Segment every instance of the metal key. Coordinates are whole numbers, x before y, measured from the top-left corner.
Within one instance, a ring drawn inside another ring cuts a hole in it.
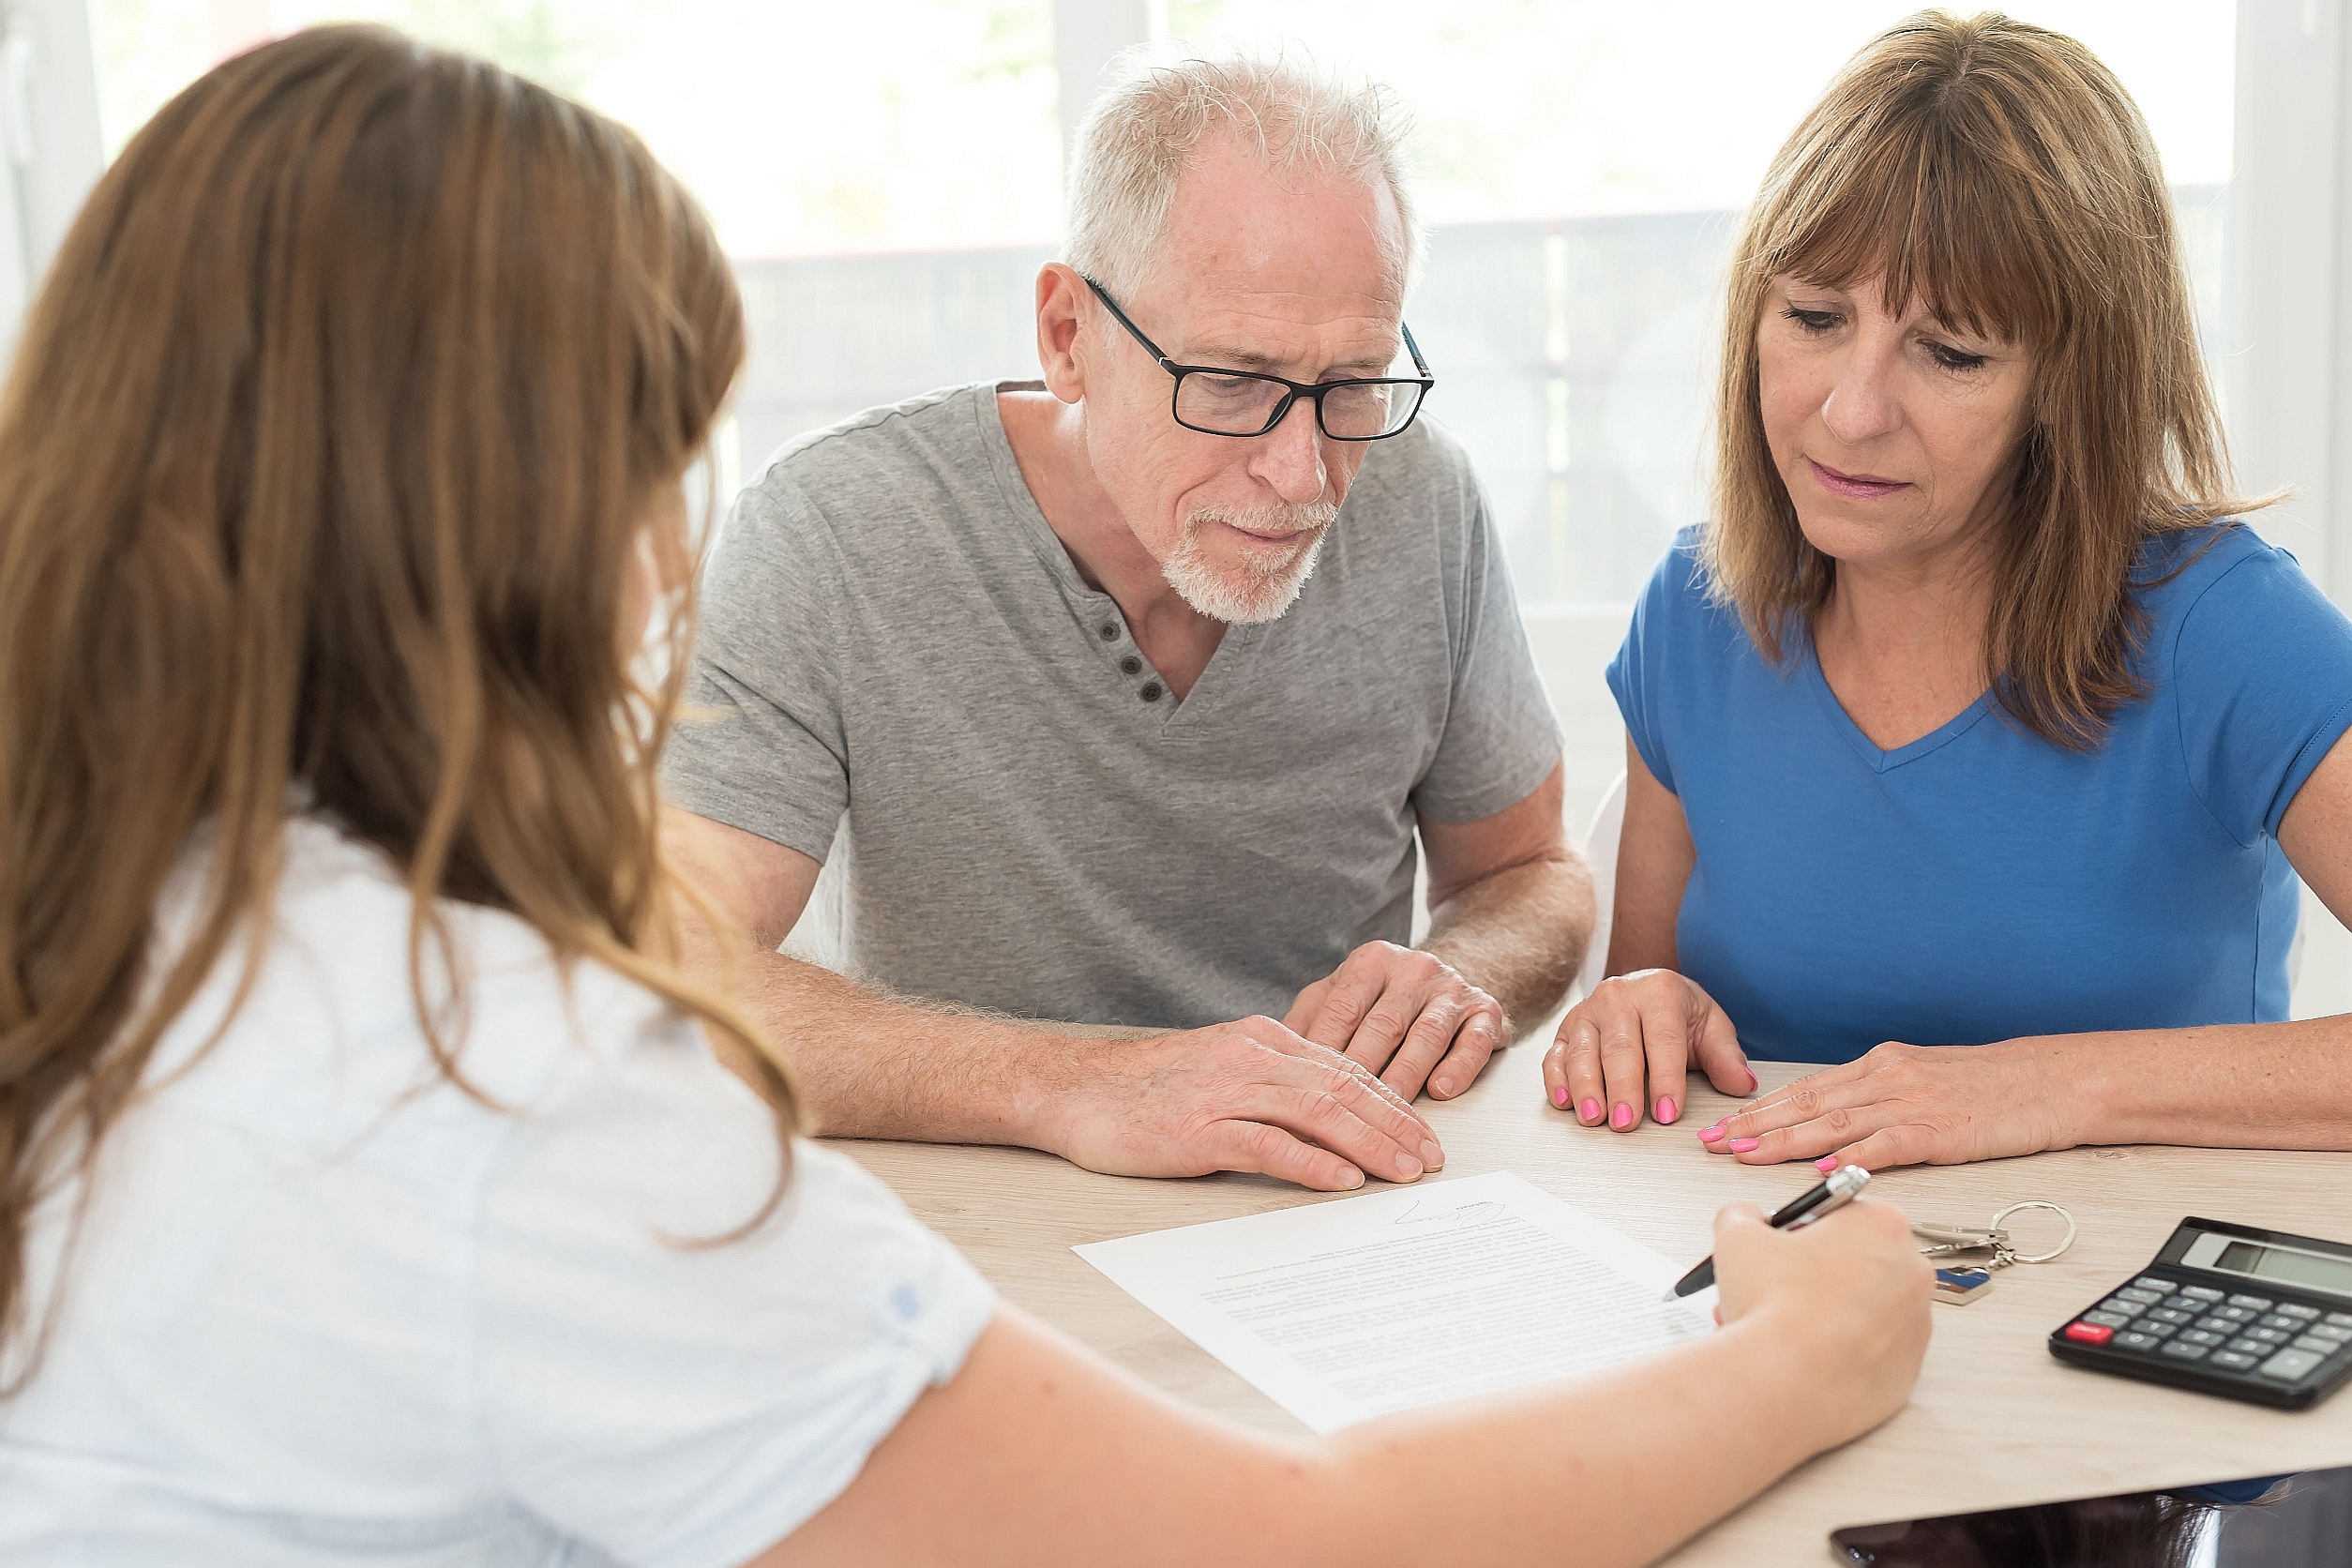
[[[1943,1257],[1965,1252],[1991,1250],[1997,1253],[2011,1250],[2009,1233],[1998,1228],[1951,1225],[1915,1221],[1911,1227],[1914,1235],[1926,1244],[1922,1249],[1923,1256]]]

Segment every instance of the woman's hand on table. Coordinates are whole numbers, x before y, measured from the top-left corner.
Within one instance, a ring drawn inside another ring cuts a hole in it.
[[[2072,1146],[2060,1122],[2067,1092],[2059,1048],[2052,1040],[2020,1040],[1987,1046],[1930,1048],[1887,1042],[1850,1063],[1829,1067],[1775,1090],[1696,1135],[1711,1150],[1755,1165],[1808,1159],[1830,1168],[1850,1162],[1871,1170],[1913,1164],[1959,1164]]]
[[[1678,1121],[1687,1102],[1686,1078],[1696,1064],[1719,1092],[1744,1096],[1758,1086],[1728,1018],[1701,987],[1672,969],[1649,969],[1606,979],[1566,1015],[1543,1063],[1545,1094],[1554,1107],[1574,1112],[1581,1123],[1631,1131],[1648,1115],[1664,1124]]]

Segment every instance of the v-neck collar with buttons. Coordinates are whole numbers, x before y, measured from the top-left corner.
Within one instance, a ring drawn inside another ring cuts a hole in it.
[[[974,415],[1007,513],[1060,590],[1071,615],[1073,629],[1105,663],[1108,679],[1124,681],[1139,722],[1172,739],[1199,732],[1214,716],[1226,696],[1243,686],[1271,625],[1229,625],[1189,694],[1179,701],[1137,642],[1114,596],[1085,582],[1067,549],[1043,514],[1020,472],[999,412],[998,394],[1008,391],[1046,390],[1042,381],[1004,381],[974,388]],[[1106,638],[1102,633],[1105,626],[1115,627],[1117,636]],[[1123,667],[1127,659],[1140,666],[1132,671]],[[1156,700],[1142,694],[1157,686]]]
[[[1954,716],[1923,736],[1894,748],[1881,748],[1855,723],[1827,681],[1810,635],[1803,639],[1802,677],[1824,708],[1831,723],[1871,770],[1882,776],[1937,750],[1974,728],[1992,709],[1992,693],[1986,692]]]

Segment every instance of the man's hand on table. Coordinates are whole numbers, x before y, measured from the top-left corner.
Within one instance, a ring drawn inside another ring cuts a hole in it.
[[[1090,1042],[1063,1082],[1047,1085],[1038,1114],[1045,1135],[1037,1143],[1088,1169],[1123,1175],[1174,1177],[1225,1170],[1259,1172],[1319,1190],[1348,1190],[1362,1185],[1366,1176],[1409,1183],[1444,1159],[1433,1133],[1400,1095],[1356,1061],[1303,1038],[1270,1018],[1255,1017],[1231,1024],[1122,1042]]]
[[[1301,991],[1283,1023],[1301,1036],[1359,1063],[1407,1102],[1426,1088],[1435,1098],[1450,1098],[1470,1088],[1497,1048],[1511,1039],[1511,1029],[1500,1003],[1430,952],[1375,940],[1356,948],[1334,973]]]
[[[1754,1165],[1807,1159],[1828,1166],[1851,1163],[1871,1170],[1913,1164],[1959,1164],[2070,1146],[2058,1123],[2067,1091],[2057,1042],[2044,1039],[1981,1046],[1927,1048],[1889,1041],[1850,1063],[1831,1066],[1773,1091],[1697,1136],[1711,1149]]]

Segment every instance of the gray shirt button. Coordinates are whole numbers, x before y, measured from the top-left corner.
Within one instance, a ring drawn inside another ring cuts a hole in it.
[[[1140,689],[1138,694],[1141,700],[1147,703],[1157,701],[1163,694],[1163,687],[1155,681],[1147,683]]]
[[[1120,635],[1119,626],[1115,623],[1106,622],[1099,628],[1100,637],[1107,642],[1117,641]]]
[[[1119,666],[1123,674],[1132,675],[1139,673],[1142,669],[1141,659],[1132,656],[1121,658]]]

